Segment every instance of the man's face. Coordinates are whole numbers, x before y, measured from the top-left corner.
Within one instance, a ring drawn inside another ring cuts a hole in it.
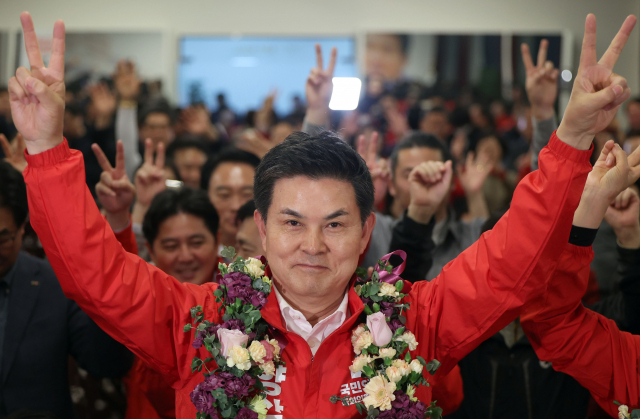
[[[22,243],[22,238],[24,234],[24,224],[20,227],[16,226],[12,212],[8,208],[0,207],[0,279],[12,268],[18,256]]]
[[[157,112],[152,112],[145,118],[144,122],[140,128],[140,138],[143,140],[147,138],[151,138],[153,142],[154,148],[161,143],[165,145],[165,146],[173,140],[174,134],[169,116],[163,113]]]
[[[253,257],[261,255],[264,255],[260,234],[256,223],[252,217],[248,217],[238,225],[238,231],[236,237],[236,248],[238,255],[244,258]]]
[[[209,186],[208,195],[220,218],[220,231],[223,236],[234,238],[237,232],[235,221],[238,209],[245,203],[253,198],[253,180],[255,172],[254,167],[246,163],[228,162],[224,162],[217,166],[210,179]]]
[[[206,226],[202,218],[190,214],[180,213],[166,219],[161,223],[158,234],[150,249],[151,259],[158,268],[180,281],[199,285],[211,280],[217,263],[217,250],[216,240]]]
[[[365,251],[375,220],[375,214],[369,217],[363,228],[353,186],[348,182],[327,178],[316,180],[301,176],[288,179],[280,179],[275,183],[271,205],[268,211],[266,224],[257,211],[254,217],[259,228],[263,247],[273,275],[280,291],[285,296],[289,296],[294,300],[333,298],[337,292],[343,292],[355,271],[359,257]]]
[[[640,103],[634,102],[630,102],[627,108],[627,115],[630,128],[636,130],[640,129]]]
[[[402,75],[406,61],[406,57],[403,51],[399,37],[391,34],[372,34],[367,36],[367,40],[365,60],[366,62],[366,73],[368,76],[375,75],[381,76],[386,80],[398,80]]]
[[[186,186],[196,189],[200,189],[201,168],[206,161],[207,157],[205,153],[199,149],[195,148],[186,148],[177,150],[174,156],[174,163],[179,173],[179,176]]]
[[[442,112],[429,112],[420,122],[420,130],[426,133],[430,133],[436,136],[442,140],[446,140],[451,134],[452,129],[446,114]]]
[[[392,196],[399,202],[403,210],[409,207],[410,199],[410,188],[409,175],[414,168],[423,162],[434,161],[443,161],[442,153],[438,150],[424,147],[412,147],[414,148],[404,149],[399,151],[397,165],[394,170],[392,182],[390,182],[389,191]]]

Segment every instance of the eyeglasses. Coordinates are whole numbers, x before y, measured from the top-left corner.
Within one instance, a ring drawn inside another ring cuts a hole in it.
[[[11,236],[7,235],[1,235],[0,238],[0,250],[5,250],[9,248],[12,244],[17,236],[17,233],[15,233]]]

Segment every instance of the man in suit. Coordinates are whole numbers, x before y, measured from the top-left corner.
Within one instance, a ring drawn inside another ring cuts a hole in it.
[[[61,419],[74,417],[67,375],[68,355],[72,355],[80,366],[96,377],[118,378],[126,373],[131,364],[131,355],[125,348],[107,335],[82,311],[75,302],[66,298],[48,262],[34,257],[20,250],[28,211],[25,183],[21,174],[3,160],[0,164],[0,417],[26,408],[55,414]]]

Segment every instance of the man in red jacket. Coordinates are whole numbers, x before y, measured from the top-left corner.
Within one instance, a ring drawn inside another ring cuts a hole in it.
[[[282,353],[287,365],[265,380],[271,417],[358,417],[357,408],[328,402],[333,394],[361,396],[363,379],[348,370],[353,358],[351,331],[360,320],[363,306],[351,285],[359,257],[365,250],[376,218],[372,211],[373,187],[365,162],[341,140],[326,134],[315,138],[297,133],[268,153],[256,174],[255,193],[258,223],[275,287],[261,315],[287,341]],[[202,304],[206,319],[221,321],[212,293],[217,285],[185,285],[123,250],[93,202],[83,180],[82,156],[70,150],[61,133],[64,107],[64,23],[55,22],[50,67],[44,68],[30,15],[24,12],[21,16],[31,69],[19,68],[9,83],[12,111],[16,126],[26,140],[28,167],[25,173],[33,226],[41,240],[65,293],[76,301],[101,327],[174,382],[178,418],[192,418],[195,412],[188,395],[202,377],[191,373],[191,358],[204,354],[191,346],[192,336],[182,330],[190,320],[189,308]],[[571,100],[559,129],[540,156],[540,169],[523,180],[515,192],[511,210],[491,231],[444,268],[439,278],[414,285],[405,301],[412,305],[406,316],[408,329],[413,331],[419,344],[414,354],[443,362],[434,380],[450,371],[465,354],[517,317],[524,303],[538,294],[544,279],[549,277],[559,254],[566,246],[574,213],[585,185],[593,136],[607,126],[622,102],[631,95],[624,79],[610,71],[636,20],[630,16],[599,64],[595,60],[595,18],[589,15],[582,59]],[[438,173],[414,172],[411,187],[425,200],[417,200],[413,209],[418,217],[433,210],[430,197],[447,188],[452,163],[446,162]],[[625,153],[614,147],[612,160],[594,186],[618,184],[628,171]],[[428,401],[432,390],[424,386],[418,397]]]

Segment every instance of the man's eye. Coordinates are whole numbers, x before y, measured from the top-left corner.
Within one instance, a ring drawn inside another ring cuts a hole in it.
[[[329,227],[334,228],[336,228],[342,226],[342,224],[338,222],[333,222],[329,224]]]
[[[286,223],[291,226],[298,226],[301,224],[297,221],[293,220],[288,220]]]

